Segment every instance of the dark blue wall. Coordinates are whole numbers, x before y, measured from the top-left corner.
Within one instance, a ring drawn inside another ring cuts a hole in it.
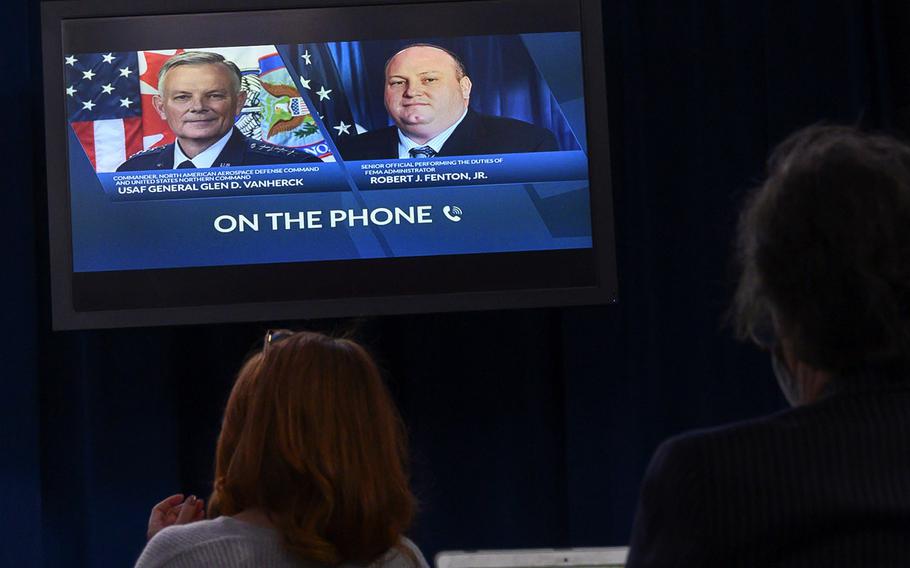
[[[4,329],[0,346],[0,382],[5,393],[0,420],[0,504],[0,532],[4,535],[0,544],[0,566],[32,566],[40,563],[41,519],[39,389],[37,366],[37,333],[39,322],[36,234],[44,230],[44,225],[35,223],[35,196],[41,190],[34,169],[36,148],[41,142],[42,123],[36,112],[40,107],[40,86],[35,83],[41,71],[33,66],[38,60],[33,12],[27,4],[19,2],[6,7],[0,30],[0,45],[4,54],[2,72],[4,79],[0,99],[5,110],[7,132],[0,142],[0,153],[4,158],[0,204],[0,263],[3,275],[0,279],[0,312]]]
[[[360,335],[380,356],[411,432],[415,488],[423,506],[413,536],[429,555],[441,549],[617,545],[626,543],[640,478],[652,450],[663,437],[687,429],[756,415],[783,405],[763,355],[732,341],[722,322],[735,278],[729,267],[730,242],[740,196],[760,179],[767,150],[793,129],[824,119],[888,126],[888,64],[875,1],[821,0],[796,3],[610,0],[603,2],[615,190],[620,302],[617,306],[374,318],[360,323]],[[267,325],[250,324],[60,333],[50,332],[49,319],[36,8],[8,5],[0,29],[4,49],[4,189],[0,194],[4,339],[0,344],[0,371],[7,396],[0,424],[0,565],[123,567],[141,550],[149,506],[175,490],[206,495],[210,488],[213,443],[234,370]],[[319,321],[290,324],[321,329],[350,326],[352,322]]]

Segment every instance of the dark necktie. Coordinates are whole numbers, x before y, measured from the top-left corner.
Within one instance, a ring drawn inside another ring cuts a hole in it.
[[[195,169],[195,167],[194,163],[190,160],[186,160],[182,162],[177,166],[177,169]]]
[[[428,158],[432,157],[436,155],[436,151],[431,147],[427,145],[427,146],[416,147],[409,150],[409,153],[412,158]]]

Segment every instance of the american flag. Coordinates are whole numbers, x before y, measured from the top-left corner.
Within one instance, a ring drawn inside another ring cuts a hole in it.
[[[154,108],[152,98],[157,92],[158,72],[166,60],[183,50],[164,51],[115,52],[96,54],[73,54],[65,56],[67,110],[71,125],[94,168],[99,172],[112,172],[131,155],[142,150],[171,143],[176,137]]]
[[[138,53],[134,52],[113,52],[101,54],[70,54],[64,58],[67,110],[70,124],[96,171],[101,172],[112,172],[131,155],[143,149],[142,108],[140,97]]]

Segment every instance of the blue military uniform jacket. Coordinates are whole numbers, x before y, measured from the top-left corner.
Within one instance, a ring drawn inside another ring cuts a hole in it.
[[[211,167],[219,167],[284,164],[310,162],[322,162],[319,158],[304,152],[252,139],[245,136],[234,127],[232,134],[224,148],[213,163]],[[172,169],[174,165],[174,143],[146,150],[133,155],[117,168],[118,172],[150,170]]]

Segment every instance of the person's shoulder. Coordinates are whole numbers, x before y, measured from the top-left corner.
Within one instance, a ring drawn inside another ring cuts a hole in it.
[[[393,125],[364,132],[353,136],[345,136],[338,139],[337,146],[342,158],[346,160],[374,159],[393,158],[398,156],[384,155],[389,148],[395,148],[397,144],[397,130]]]
[[[380,139],[388,136],[392,132],[397,128],[394,126],[387,126],[367,131],[348,137],[344,137],[340,139],[342,144],[356,142],[360,142]]]
[[[227,536],[228,537],[237,536],[237,531],[227,524],[224,517],[208,520],[204,520],[187,524],[170,526],[159,531],[148,543],[146,550],[174,555],[202,543]]]
[[[519,119],[508,117],[483,114],[473,113],[489,140],[502,140],[518,146],[527,151],[531,150],[540,151],[555,151],[559,149],[554,135],[550,130]]]
[[[244,136],[243,141],[245,153],[244,161],[244,165],[263,165],[288,163],[321,162],[319,158],[308,153],[291,148],[270,143]]]
[[[157,533],[147,544],[136,564],[135,568],[150,568],[168,565],[172,560],[195,548],[201,544],[212,540],[218,531],[214,528],[219,524],[217,520],[206,520],[184,525],[174,525],[166,528]]]
[[[765,437],[765,432],[774,430],[778,422],[787,418],[785,413],[770,415],[709,428],[694,429],[669,437],[658,446],[653,455],[649,469],[652,475],[668,471],[684,472],[703,468],[716,453],[726,453],[728,458],[733,454],[743,452],[748,453],[748,449],[743,449],[746,442]]]
[[[402,537],[401,542],[401,546],[410,551],[414,558],[414,562],[410,565],[416,565],[416,568],[428,568],[429,566],[423,554],[417,545],[412,541],[406,537]]]
[[[757,437],[763,437],[781,429],[788,429],[794,421],[799,422],[801,413],[798,409],[792,409],[788,408],[774,413],[711,427],[689,430],[666,439],[658,448],[658,453],[685,455],[696,452],[709,450],[714,447],[734,444],[743,439],[753,439]]]
[[[903,383],[886,388],[854,389],[837,390],[812,403],[784,409],[771,413],[714,427],[688,431],[667,440],[665,444],[673,447],[688,448],[699,446],[730,448],[743,447],[743,443],[752,445],[789,443],[796,438],[810,440],[820,436],[830,437],[842,432],[855,432],[858,428],[873,427],[880,422],[889,422],[894,415],[910,422],[910,414],[905,412],[906,405],[910,403],[910,383]]]
[[[427,561],[420,550],[415,543],[406,537],[402,537],[399,544],[388,551],[369,567],[372,568],[429,568]]]
[[[531,123],[518,119],[509,117],[492,115],[487,114],[475,113],[479,120],[483,122],[485,127],[492,130],[503,129],[532,132],[545,131],[547,130]]]
[[[808,455],[800,455],[793,451],[794,444],[813,448],[821,438],[837,436],[837,432],[843,424],[838,421],[839,410],[831,414],[832,406],[840,406],[841,401],[824,401],[814,404],[781,410],[770,414],[713,427],[692,430],[670,437],[660,444],[654,453],[648,471],[652,476],[696,474],[713,476],[719,467],[727,472],[727,481],[735,483],[738,471],[747,477],[754,468],[765,467],[766,455],[786,456],[796,462],[802,462],[808,459]]]
[[[222,563],[225,559],[249,557],[281,558],[285,554],[281,540],[274,532],[226,517],[219,517],[215,519],[196,522],[184,525],[175,525],[162,530],[151,539],[137,562],[134,568],[148,568],[214,565],[228,566]]]
[[[173,143],[165,145],[151,148],[143,150],[132,155],[117,168],[117,172],[136,171],[147,169],[155,169],[162,156],[173,147]]]

